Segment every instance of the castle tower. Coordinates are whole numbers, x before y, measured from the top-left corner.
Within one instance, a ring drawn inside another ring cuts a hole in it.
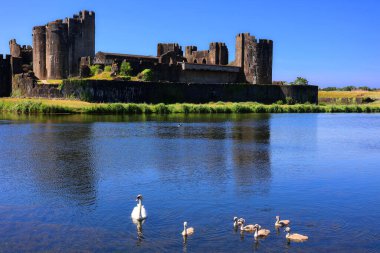
[[[228,49],[225,43],[217,42],[212,42],[214,43],[210,43],[209,50],[209,64],[222,65],[227,65],[228,63]]]
[[[245,81],[252,84],[272,84],[272,70],[273,48],[273,42],[270,40],[261,40],[257,42],[256,38],[248,33],[244,33],[236,35],[236,45],[235,58],[234,65],[241,67],[243,72]]]
[[[52,22],[48,23],[46,27],[46,61],[47,75],[47,79],[63,79],[68,77],[69,68],[68,59],[68,25],[61,20],[59,20]]]
[[[186,46],[185,51],[185,57],[187,61],[187,62],[192,63],[193,63],[194,59],[193,58],[193,52],[197,51],[197,47],[195,46]]]
[[[81,53],[81,56],[87,56],[94,57],[95,55],[95,12],[84,10],[79,15],[80,20],[82,24],[82,31],[83,49]]]
[[[74,18],[67,18],[64,22],[68,24],[68,37],[69,41],[68,48],[68,56],[69,72],[69,76],[77,76],[79,73],[79,65],[80,59],[83,55],[83,51],[85,50],[84,41],[82,37],[82,24],[80,19],[75,18],[75,15]]]
[[[36,77],[43,80],[46,79],[46,74],[47,76],[46,69],[46,27],[44,26],[37,26],[33,28],[33,71]]]
[[[45,26],[37,26],[33,28],[33,69],[36,76],[40,79],[60,79],[79,75],[79,64],[82,57],[95,57],[95,13],[88,11],[81,11],[78,15],[74,15],[73,18],[66,18],[65,21],[59,20],[49,23]]]
[[[21,57],[21,46],[18,44],[17,43],[16,39],[13,39],[9,41],[10,55],[13,57]]]

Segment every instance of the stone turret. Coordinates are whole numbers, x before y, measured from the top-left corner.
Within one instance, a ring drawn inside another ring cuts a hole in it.
[[[269,40],[261,40],[257,41],[255,37],[250,35],[249,33],[241,33],[236,36],[236,43],[235,60],[233,64],[234,65],[242,68],[243,78],[247,82],[253,84],[272,84],[272,70],[273,48],[273,41]]]
[[[46,61],[46,27],[44,26],[37,26],[33,28],[33,49],[34,47],[33,54],[33,70],[36,76],[43,80],[47,78]]]
[[[228,49],[225,43],[217,42],[212,42],[214,43],[210,43],[209,50],[209,64],[222,65],[227,65],[228,63]]]
[[[68,77],[69,68],[68,47],[69,42],[68,39],[68,24],[63,22],[62,20],[58,20],[53,22],[48,23],[46,27],[46,59],[47,79],[63,79]]]

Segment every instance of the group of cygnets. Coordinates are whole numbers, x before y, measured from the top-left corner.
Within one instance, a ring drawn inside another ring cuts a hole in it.
[[[254,232],[254,236],[255,240],[266,237],[270,234],[270,230],[266,229],[263,229],[259,224],[251,225],[253,224],[245,225],[245,219],[243,218],[234,217],[234,221],[233,225],[235,229],[241,228],[240,229],[241,231],[252,232]],[[286,234],[286,238],[288,241],[301,242],[308,240],[308,236],[303,235],[295,233],[290,233],[291,229],[289,226],[290,222],[290,220],[280,220],[280,216],[276,216],[275,226],[276,228],[277,229],[281,227],[286,227],[285,230]]]
[[[243,218],[233,217],[233,225],[235,229],[239,229],[243,232],[254,232],[254,236],[255,240],[266,237],[270,234],[270,230],[264,229],[258,224],[253,225],[251,224],[246,225],[245,219]],[[276,220],[275,225],[276,229],[281,227],[285,227],[286,237],[287,241],[299,242],[303,242],[308,240],[308,236],[303,235],[295,233],[290,233],[291,229],[289,226],[291,220],[280,220],[280,216],[276,216]],[[143,198],[141,194],[136,197],[137,204],[132,211],[131,216],[132,220],[139,223],[143,222],[147,217],[147,212],[145,208],[142,204]],[[195,231],[193,227],[188,227],[186,220],[183,224],[184,228],[181,234],[185,237],[192,235]]]

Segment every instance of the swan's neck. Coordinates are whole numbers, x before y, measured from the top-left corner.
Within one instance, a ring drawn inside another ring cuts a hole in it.
[[[140,198],[138,202],[139,208],[139,217],[141,220],[142,216],[142,202]]]
[[[184,233],[186,237],[187,235],[187,229],[185,224],[184,226]]]
[[[235,220],[233,224],[234,227],[237,227],[238,225],[237,220]]]
[[[286,237],[287,239],[290,235],[290,232],[287,232]]]
[[[257,238],[258,236],[258,230],[260,229],[256,228],[254,235],[254,238]]]

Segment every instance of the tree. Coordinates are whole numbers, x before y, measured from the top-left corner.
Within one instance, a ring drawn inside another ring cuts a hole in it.
[[[124,76],[129,76],[131,73],[132,69],[130,63],[126,61],[123,61],[120,68],[120,74]]]
[[[295,81],[290,83],[292,85],[307,85],[309,84],[308,80],[302,77],[297,77],[297,79]]]
[[[137,78],[143,81],[152,81],[153,79],[153,71],[150,69],[145,69],[140,73],[139,73],[137,77],[139,77]]]

